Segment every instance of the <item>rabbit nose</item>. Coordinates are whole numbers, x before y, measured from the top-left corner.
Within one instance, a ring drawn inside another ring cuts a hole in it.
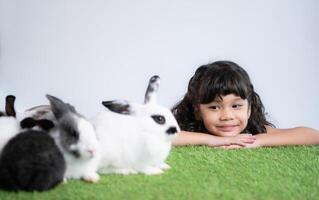
[[[177,133],[177,128],[175,127],[171,127],[165,132],[168,134],[173,134]]]
[[[95,154],[95,150],[88,150],[88,153],[93,157]]]

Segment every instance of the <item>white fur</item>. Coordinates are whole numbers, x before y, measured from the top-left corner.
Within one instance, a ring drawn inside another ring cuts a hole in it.
[[[174,135],[168,135],[165,131],[170,127],[175,126],[179,132],[179,128],[175,119],[172,114],[168,109],[156,104],[130,104],[130,108],[134,111],[132,115],[126,115],[120,114],[107,110],[99,114],[93,119],[93,123],[96,129],[97,136],[101,146],[101,161],[99,167],[99,173],[110,173],[131,174],[138,173],[138,172],[150,175],[163,173],[163,170],[170,168],[165,162],[165,160],[169,154],[171,147],[171,141]],[[166,123],[163,125],[158,124],[149,116],[153,114],[160,114],[166,117]]]
[[[17,134],[18,134],[20,130],[20,126],[18,121],[13,117],[2,116],[4,117],[0,117],[0,152],[1,152],[6,143],[13,137]]]

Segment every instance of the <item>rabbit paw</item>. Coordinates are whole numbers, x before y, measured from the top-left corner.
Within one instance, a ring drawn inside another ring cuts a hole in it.
[[[167,170],[171,168],[168,164],[164,163],[163,163],[159,165],[159,169],[160,168],[163,170]]]
[[[157,167],[148,167],[143,170],[141,170],[141,172],[147,175],[159,175],[163,173],[163,170]]]
[[[100,177],[97,173],[93,173],[88,175],[83,176],[83,180],[87,182],[93,183],[97,183],[99,181]]]

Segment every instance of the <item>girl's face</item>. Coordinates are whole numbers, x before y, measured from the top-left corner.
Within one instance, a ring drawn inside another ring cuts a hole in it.
[[[217,98],[214,101],[207,104],[200,104],[198,108],[198,116],[202,119],[205,126],[208,131],[213,134],[219,136],[235,136],[239,134],[246,128],[250,114],[250,110],[249,105],[247,99],[244,100],[240,97],[233,94],[228,94],[230,95],[221,96],[223,99]]]

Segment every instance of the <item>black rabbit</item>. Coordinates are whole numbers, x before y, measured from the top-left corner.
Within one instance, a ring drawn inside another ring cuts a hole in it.
[[[36,190],[41,191],[47,190],[53,188],[64,180],[63,179],[66,167],[64,157],[55,143],[53,138],[50,137],[47,132],[41,131],[29,130],[18,134],[9,140],[2,150],[0,157],[0,188],[15,191],[21,190],[32,191]]]

